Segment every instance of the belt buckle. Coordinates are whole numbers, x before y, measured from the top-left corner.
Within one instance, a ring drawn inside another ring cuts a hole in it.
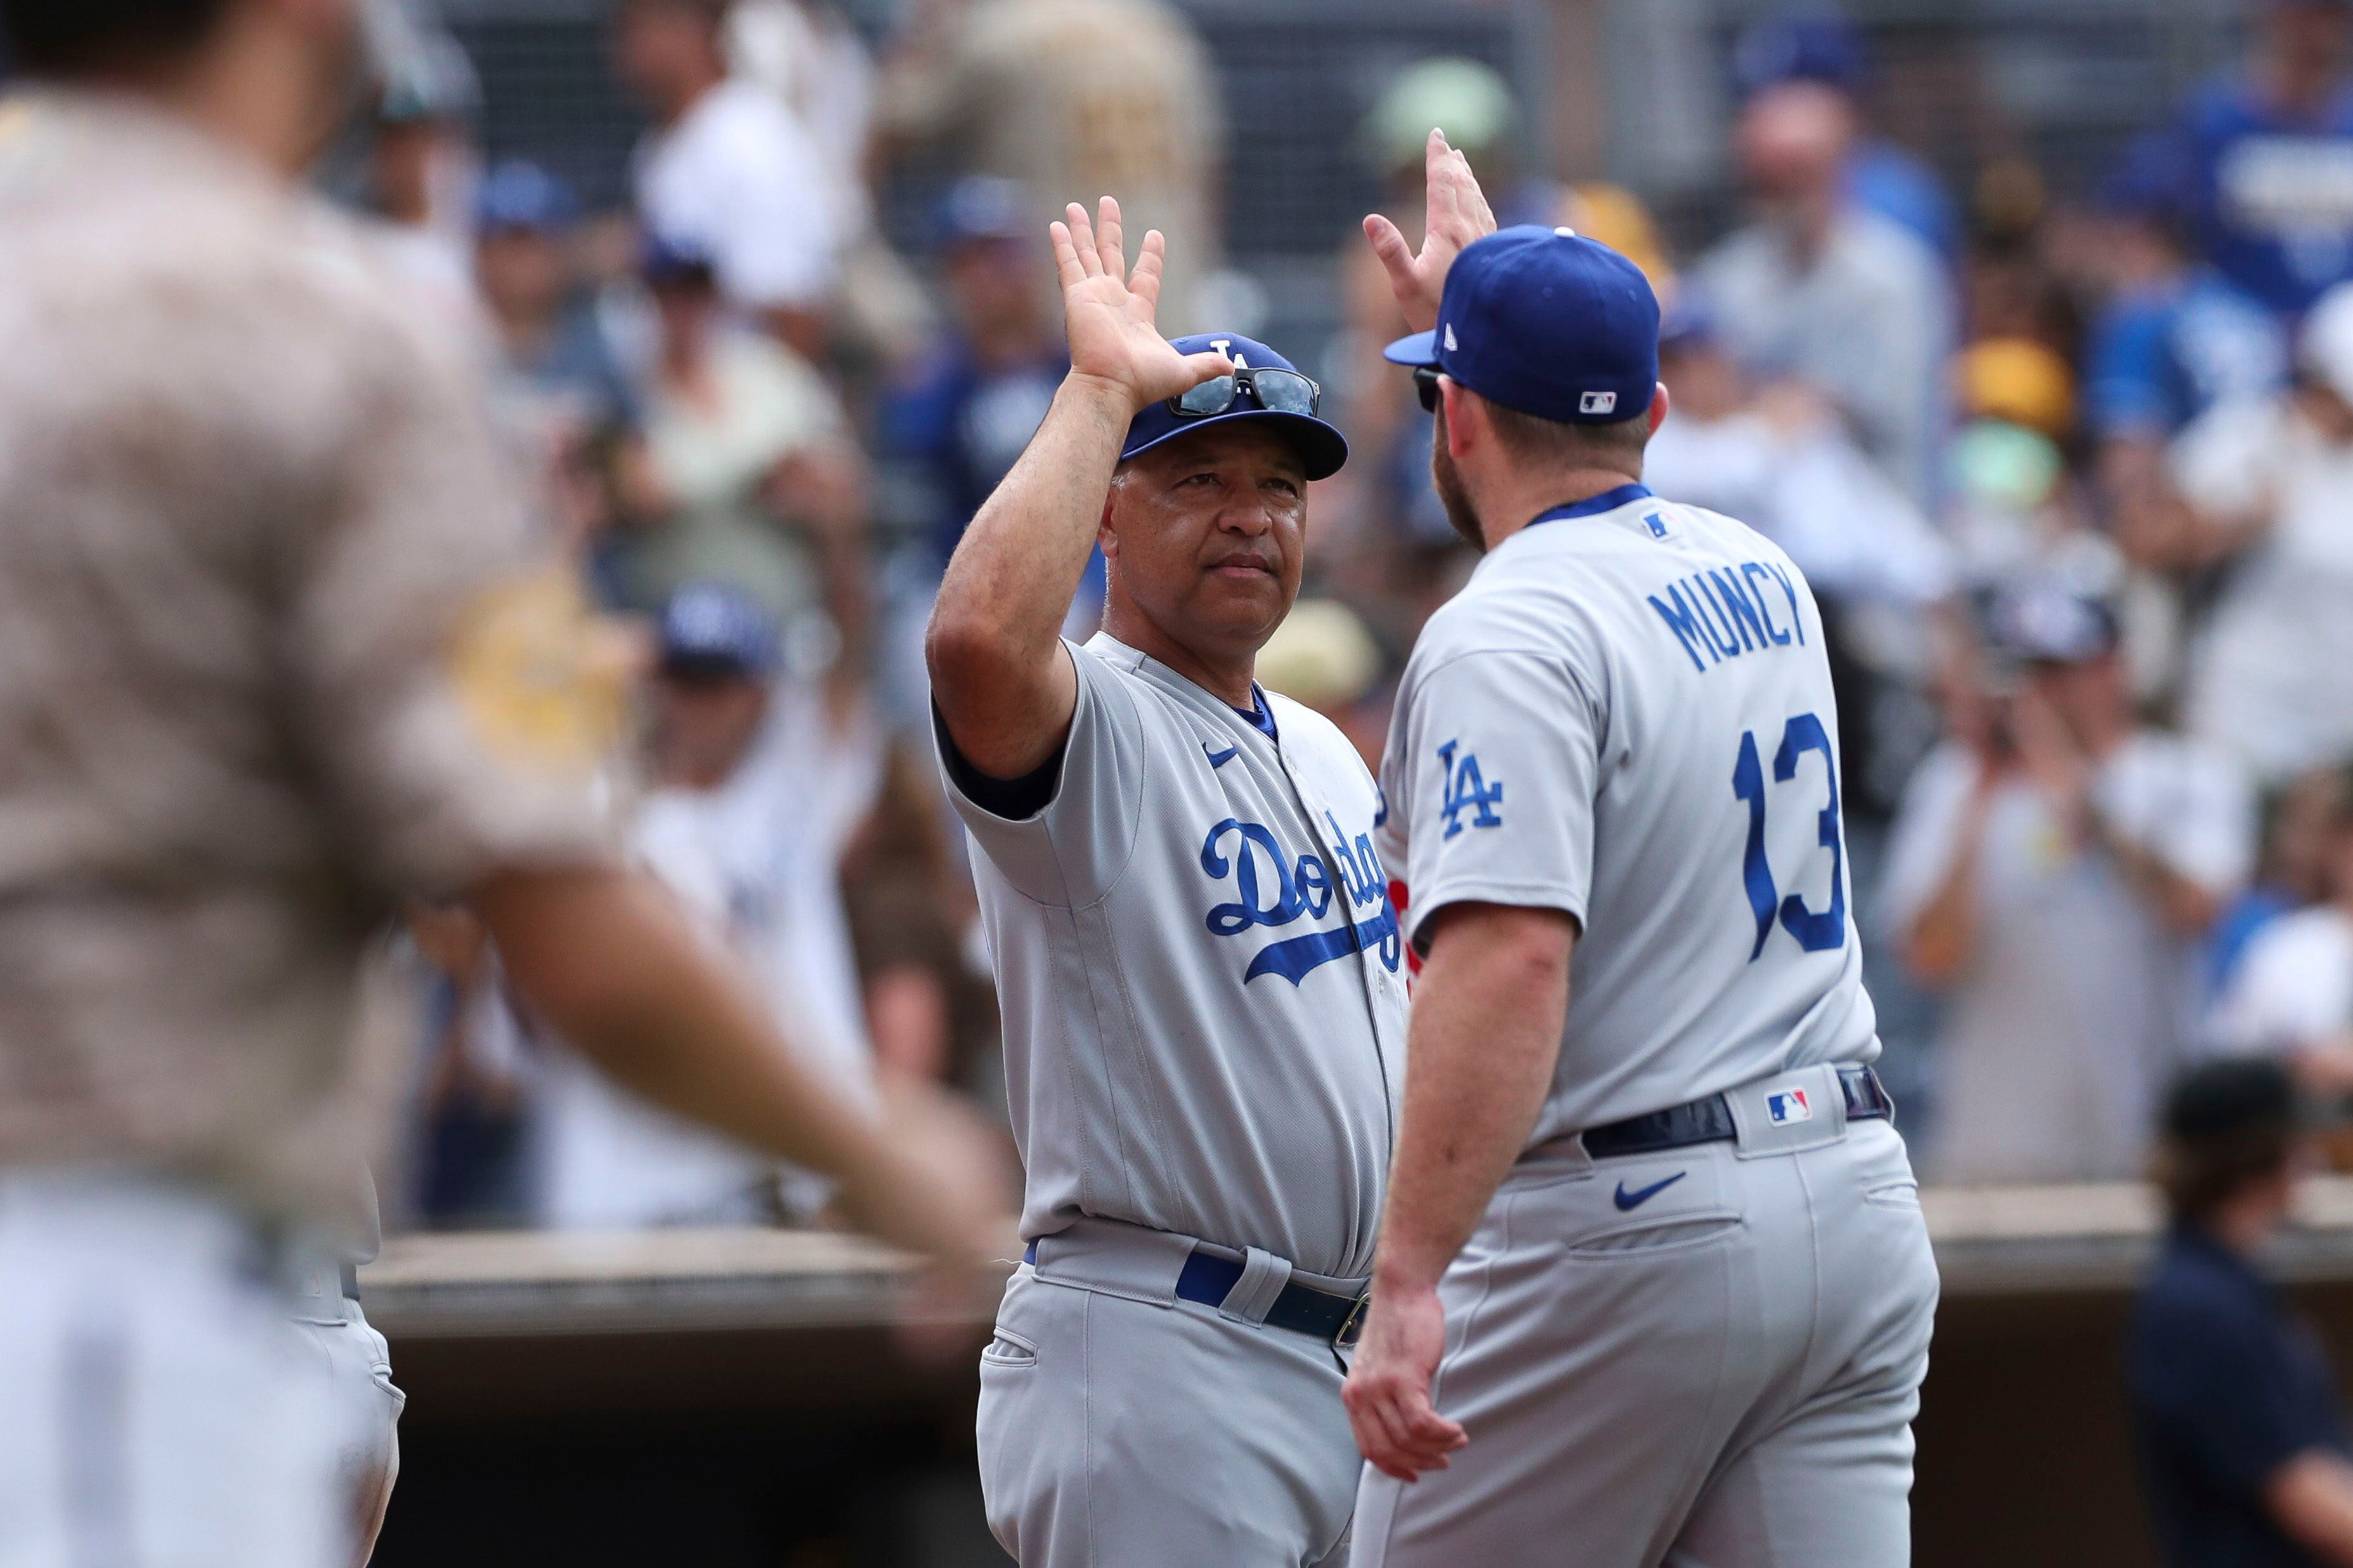
[[[1335,1349],[1354,1349],[1360,1341],[1366,1315],[1369,1307],[1370,1292],[1368,1289],[1365,1294],[1356,1298],[1348,1314],[1334,1335],[1331,1342]]]

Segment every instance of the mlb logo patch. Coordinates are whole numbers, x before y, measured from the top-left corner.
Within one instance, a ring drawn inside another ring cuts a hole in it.
[[[1586,391],[1580,396],[1580,412],[1587,415],[1608,414],[1614,412],[1619,396],[1615,391]]]
[[[1769,1122],[1779,1125],[1810,1121],[1812,1113],[1807,1093],[1802,1089],[1771,1093],[1765,1098]]]
[[[1652,536],[1659,539],[1666,539],[1669,535],[1669,530],[1665,521],[1661,513],[1653,511],[1645,515],[1643,520]]]

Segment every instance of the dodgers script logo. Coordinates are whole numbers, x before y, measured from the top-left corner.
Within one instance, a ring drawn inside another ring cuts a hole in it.
[[[1281,929],[1304,919],[1322,920],[1333,908],[1337,894],[1345,897],[1342,925],[1271,942],[1255,953],[1243,975],[1245,984],[1263,974],[1274,973],[1299,984],[1314,968],[1361,951],[1376,950],[1388,971],[1396,972],[1401,961],[1401,935],[1387,895],[1387,879],[1367,835],[1357,835],[1352,844],[1335,818],[1325,813],[1333,837],[1328,858],[1315,852],[1291,858],[1266,826],[1229,817],[1211,827],[1200,849],[1201,868],[1215,881],[1231,881],[1237,899],[1211,908],[1204,922],[1212,935],[1238,937],[1258,927]]]

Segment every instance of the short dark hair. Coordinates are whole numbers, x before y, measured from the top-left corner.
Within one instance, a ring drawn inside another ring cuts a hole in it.
[[[142,63],[176,57],[203,43],[230,7],[231,0],[0,0],[0,29],[17,68],[35,76],[69,76],[109,66]]]
[[[2219,1060],[2191,1070],[2177,1080],[2166,1098],[2154,1174],[2175,1220],[2200,1224],[2253,1183],[2277,1177],[2288,1169],[2299,1127],[2298,1098],[2293,1078],[2282,1064],[2266,1057]]]
[[[1489,399],[1486,405],[1500,443],[1516,457],[1527,462],[1622,470],[1639,478],[1650,434],[1649,405],[1630,418],[1601,424],[1586,424],[1555,421],[1515,410]]]

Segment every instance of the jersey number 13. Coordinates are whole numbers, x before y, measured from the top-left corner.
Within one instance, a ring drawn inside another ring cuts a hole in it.
[[[1795,780],[1800,757],[1809,750],[1821,752],[1829,798],[1818,814],[1819,843],[1831,853],[1830,904],[1824,911],[1809,910],[1799,893],[1780,896],[1766,851],[1767,791],[1756,732],[1744,732],[1733,777],[1733,794],[1747,805],[1749,814],[1743,869],[1745,888],[1756,920],[1756,938],[1749,962],[1754,963],[1763,951],[1777,921],[1809,952],[1832,951],[1844,945],[1846,931],[1841,823],[1835,761],[1827,731],[1817,714],[1807,711],[1787,721],[1774,762],[1773,779],[1782,784]]]

